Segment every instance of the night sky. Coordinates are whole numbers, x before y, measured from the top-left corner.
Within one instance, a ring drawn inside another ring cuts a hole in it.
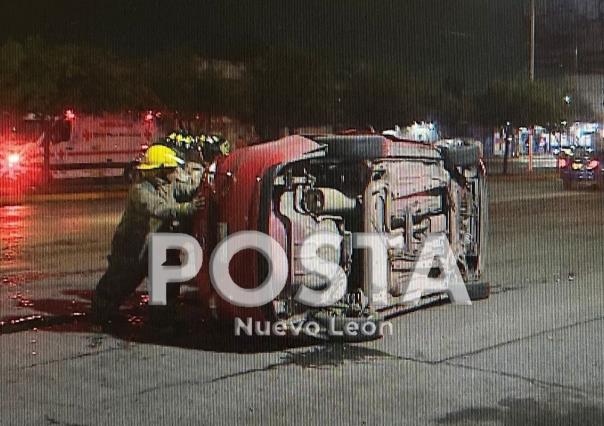
[[[468,81],[517,76],[524,72],[527,58],[525,5],[521,0],[403,0],[380,1],[354,0],[308,0],[300,1],[278,0],[216,0],[212,1],[120,0],[91,1],[87,0],[21,0],[3,1],[0,7],[0,39],[21,39],[36,35],[51,43],[82,42],[109,48],[117,53],[132,56],[145,56],[177,47],[185,47],[206,56],[236,60],[249,59],[269,47],[295,49],[330,59],[339,64],[366,62],[384,62],[417,73],[431,72],[435,75],[456,75]]]

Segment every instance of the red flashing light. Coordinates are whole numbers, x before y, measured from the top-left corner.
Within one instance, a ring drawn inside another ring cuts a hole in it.
[[[145,115],[145,122],[146,120],[148,122],[153,121],[154,117],[153,113],[154,112],[150,111]]]
[[[75,112],[74,114],[73,110],[66,110],[65,113],[65,118],[68,120],[74,120],[76,117]]]
[[[588,163],[587,168],[588,170],[592,170],[597,168],[600,164],[601,163],[597,160],[592,160]]]
[[[567,167],[567,166],[569,163],[566,159],[560,158],[559,161],[559,168],[562,168],[560,169]]]
[[[7,158],[8,166],[10,168],[16,167],[20,162],[21,158],[19,154],[17,153],[11,153],[13,154],[9,154]]]

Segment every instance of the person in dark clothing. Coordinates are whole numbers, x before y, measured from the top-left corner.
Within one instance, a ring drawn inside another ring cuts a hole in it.
[[[109,266],[97,285],[92,302],[92,320],[99,324],[109,323],[118,313],[119,307],[136,289],[147,275],[148,267],[147,244],[149,235],[156,232],[169,232],[177,225],[178,221],[192,217],[196,211],[205,205],[205,199],[196,195],[197,186],[176,179],[178,175],[177,169],[181,161],[173,150],[165,146],[155,145],[147,150],[143,162],[137,167],[141,172],[142,179],[133,185],[128,195],[126,208],[112,240],[111,253],[108,258]]]

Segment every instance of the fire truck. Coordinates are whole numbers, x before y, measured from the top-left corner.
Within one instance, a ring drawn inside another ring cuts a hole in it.
[[[46,175],[51,179],[106,178],[122,176],[128,168],[147,148],[154,138],[160,137],[155,115],[150,112],[115,115],[78,115],[68,109],[62,117],[53,117],[30,114],[17,120],[10,120],[3,116],[0,140],[0,188],[4,190],[20,191],[40,184]]]

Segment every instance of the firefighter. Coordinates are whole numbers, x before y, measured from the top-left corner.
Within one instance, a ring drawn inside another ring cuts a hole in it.
[[[203,165],[201,149],[196,138],[188,134],[183,141],[183,156],[185,161],[184,168],[184,177],[188,182],[189,184],[198,185],[201,181],[203,173]]]
[[[229,141],[220,135],[202,135],[197,138],[200,140],[201,149],[203,160],[203,165],[210,182],[212,181],[216,171],[217,161],[219,157],[227,156],[230,154],[231,148]]]
[[[174,137],[159,142],[159,144],[163,144],[174,150],[181,161],[175,179],[178,184],[182,186],[190,186],[195,188],[199,187],[202,181],[204,170],[201,157],[201,153],[196,144],[196,138],[181,133]],[[179,221],[179,226],[175,228],[176,232],[191,234],[193,227],[192,217],[184,218]],[[182,200],[181,195],[176,197],[176,201],[186,201],[186,198]],[[171,253],[172,257],[175,254]]]
[[[198,138],[201,140],[204,163],[207,165],[214,163],[218,157],[223,156],[229,156],[231,149],[229,141],[220,135],[203,135]]]
[[[174,150],[183,162],[179,171],[177,178],[178,181],[199,187],[203,173],[203,165],[201,149],[197,138],[181,133],[172,132],[167,138],[158,142],[158,144],[165,145]]]
[[[133,185],[128,196],[126,208],[113,238],[108,268],[98,284],[92,302],[92,319],[99,324],[108,324],[117,316],[119,307],[136,289],[147,274],[148,267],[147,250],[147,238],[151,233],[172,231],[176,221],[186,220],[206,204],[204,198],[196,195],[196,186],[181,183],[176,180],[178,167],[182,161],[177,157],[176,152],[168,147],[160,145],[153,145],[147,151],[141,164],[137,167],[142,175],[141,181]]]

